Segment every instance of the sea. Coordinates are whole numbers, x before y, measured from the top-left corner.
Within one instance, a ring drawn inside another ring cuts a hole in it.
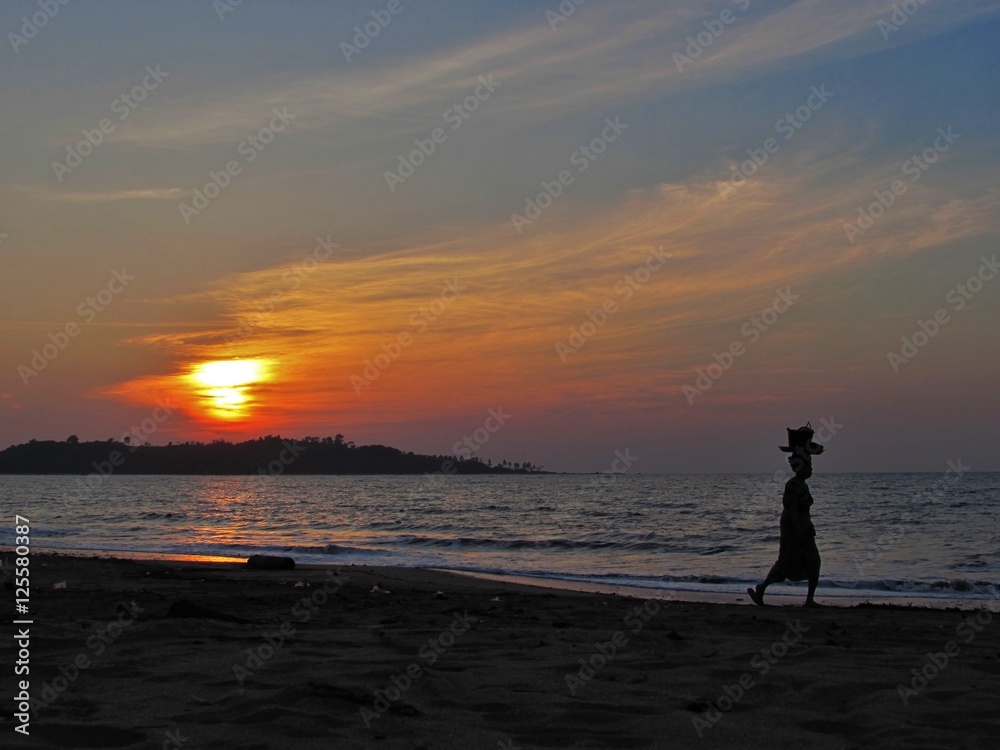
[[[370,476],[0,476],[1,546],[8,558],[14,546],[14,514],[29,518],[31,550],[123,556],[245,558],[253,553],[290,556],[298,562],[341,567],[355,564],[442,569],[542,585],[671,599],[747,602],[746,588],[760,582],[777,556],[782,489],[790,474],[685,475],[577,474]],[[878,603],[1000,608],[1000,474],[957,471],[943,473],[815,474],[809,482],[815,503],[811,512],[823,563],[817,600],[835,604]],[[803,600],[805,583],[772,585],[767,597],[780,604]]]

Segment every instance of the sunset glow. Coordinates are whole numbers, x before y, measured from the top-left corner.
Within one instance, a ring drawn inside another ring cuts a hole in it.
[[[251,412],[253,387],[268,379],[269,368],[266,362],[259,360],[224,360],[201,363],[193,367],[188,377],[208,414],[223,420],[236,420],[246,418]]]
[[[18,106],[5,113],[0,189],[0,349],[11,354],[0,374],[0,442],[120,435],[170,404],[150,442],[342,434],[351,441],[442,455],[482,427],[491,408],[513,415],[475,454],[494,461],[516,455],[555,470],[603,471],[627,448],[643,457],[636,472],[770,471],[779,460],[768,436],[807,421],[841,424],[826,465],[830,471],[942,471],[959,455],[980,470],[998,468],[989,414],[1000,412],[996,323],[1000,318],[1000,192],[996,185],[1000,91],[995,82],[1000,0],[908,4],[905,14],[883,0],[521,3],[402,3],[390,27],[363,45],[352,41],[380,11],[350,3],[242,3],[219,19],[211,8],[176,15],[168,4],[109,1],[99,11],[72,4],[0,66],[0,84]],[[166,29],[150,50],[130,44],[150,28]]]

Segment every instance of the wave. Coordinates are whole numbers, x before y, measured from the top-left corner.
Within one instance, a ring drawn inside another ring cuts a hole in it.
[[[497,573],[534,578],[658,589],[683,589],[710,593],[713,589],[741,593],[749,586],[760,582],[754,579],[714,575],[640,576],[625,574],[603,574],[585,575],[569,574],[547,571],[519,571],[479,570],[455,567],[468,572]],[[820,590],[838,590],[862,596],[866,593],[881,593],[936,598],[985,599],[1000,599],[1000,583],[985,581],[970,581],[963,579],[932,581],[921,581],[890,579],[848,581],[820,580]]]
[[[719,545],[714,547],[700,551],[699,554],[703,556],[709,556],[723,553],[732,550],[732,546],[728,545]]]
[[[31,536],[34,538],[58,538],[81,535],[81,529],[61,529],[31,526]]]
[[[368,548],[329,543],[324,545],[269,545],[252,548],[260,552],[278,552],[286,554],[296,553],[314,555],[339,555],[357,553],[369,554],[376,551]]]
[[[353,563],[390,565],[404,567],[433,567],[470,573],[510,576],[534,579],[542,583],[547,580],[586,584],[597,584],[666,591],[672,590],[705,593],[742,594],[747,587],[758,583],[758,578],[708,574],[666,575],[648,576],[625,573],[573,572],[515,567],[507,565],[472,565],[442,560],[434,562],[391,550],[331,543],[320,545],[233,545],[208,543],[192,545],[166,545],[159,548],[137,547],[124,543],[104,546],[103,551],[113,554],[117,552],[132,552],[145,555],[168,554],[214,555],[221,557],[247,557],[253,554],[276,554],[294,556],[299,562],[317,564],[340,564]],[[912,580],[895,578],[840,580],[823,578],[820,582],[820,594],[839,596],[883,598],[895,596],[933,599],[978,600],[1000,600],[1000,582],[959,578],[935,580]],[[50,545],[50,549],[93,551],[94,546]],[[776,585],[775,589],[804,587],[805,583]]]
[[[405,547],[502,551],[507,550],[571,551],[616,550],[624,552],[643,551],[665,552],[700,551],[701,549],[682,544],[678,541],[671,542],[663,538],[653,539],[645,538],[651,535],[640,535],[636,538],[626,539],[593,538],[571,539],[557,537],[533,539],[524,538],[506,539],[499,539],[488,537],[472,537],[468,536],[440,537],[417,535],[401,535],[393,539],[372,541],[376,544]]]

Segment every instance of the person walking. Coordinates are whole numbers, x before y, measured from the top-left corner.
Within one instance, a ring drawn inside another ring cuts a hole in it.
[[[804,427],[793,429],[788,427],[788,446],[778,446],[783,451],[791,454],[788,459],[795,476],[784,485],[783,509],[780,521],[780,538],[778,558],[763,581],[755,587],[746,589],[751,599],[757,606],[764,606],[764,593],[769,585],[787,580],[796,581],[808,580],[808,589],[805,606],[818,607],[814,597],[819,578],[821,559],[815,540],[815,529],[811,520],[811,508],[813,501],[807,482],[812,475],[812,456],[822,454],[825,448],[812,440],[814,432],[808,422]]]

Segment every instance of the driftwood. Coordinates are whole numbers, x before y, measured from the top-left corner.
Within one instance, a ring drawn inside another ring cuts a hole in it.
[[[295,568],[295,562],[292,558],[266,555],[254,555],[249,557],[246,563],[248,567],[265,570],[291,570]]]

